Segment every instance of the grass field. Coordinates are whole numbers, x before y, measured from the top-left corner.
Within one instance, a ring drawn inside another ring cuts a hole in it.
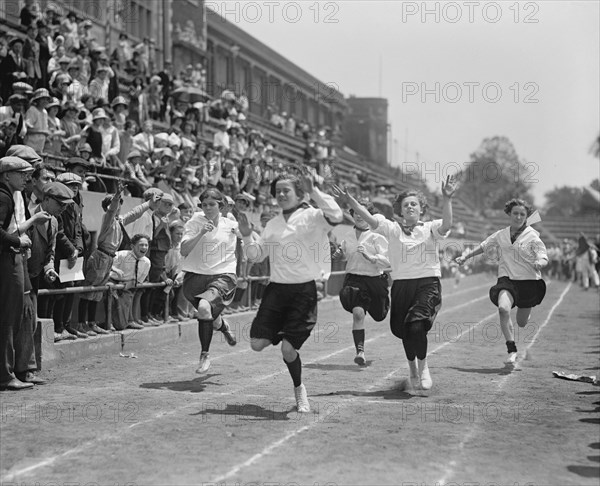
[[[452,281],[443,281],[443,307],[429,336],[430,366],[434,385],[431,391],[410,393],[404,389],[407,369],[401,342],[391,335],[388,319],[380,324],[367,319],[366,367],[355,366],[350,317],[334,298],[320,303],[318,327],[301,351],[303,375],[312,409],[311,414],[296,413],[291,381],[277,348],[268,348],[259,354],[250,350],[247,334],[253,313],[230,317],[240,341],[237,347],[229,348],[218,333],[211,347],[212,367],[204,377],[194,374],[200,347],[196,336],[183,344],[140,350],[136,360],[113,356],[93,356],[43,372],[49,383],[29,391],[1,393],[1,484],[75,484],[186,485],[196,484],[347,485],[496,484],[519,485],[598,485],[600,476],[600,386],[554,378],[552,370],[597,376],[600,366],[599,294],[565,282],[550,282],[544,303],[533,311],[529,325],[518,332],[519,361],[514,369],[502,365],[506,352],[495,309],[487,297],[491,277],[481,275],[465,278],[456,289]]]

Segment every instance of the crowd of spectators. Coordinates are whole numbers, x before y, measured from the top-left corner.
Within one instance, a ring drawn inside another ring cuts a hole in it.
[[[187,65],[182,72],[174,75],[170,61],[166,61],[162,70],[158,70],[153,39],[147,38],[135,45],[124,32],[112,54],[91,35],[92,23],[70,12],[62,19],[51,3],[43,14],[37,10],[35,2],[27,1],[20,17],[25,36],[6,37],[0,35],[0,97],[4,105],[0,110],[0,157],[12,144],[21,143],[58,161],[77,156],[90,161],[84,189],[114,192],[118,178],[128,179],[124,193],[139,198],[148,187],[157,187],[172,194],[178,205],[184,202],[193,205],[202,189],[215,186],[232,197],[243,191],[253,196],[253,210],[260,212],[272,202],[268,192],[269,185],[278,174],[289,169],[291,159],[277,157],[275,145],[260,131],[248,126],[248,99],[226,89],[214,100],[206,93],[206,70],[201,63]],[[307,123],[284,115],[268,115],[274,125],[305,142],[304,160],[297,162],[309,166],[321,183],[335,179],[335,150],[331,141],[332,131],[328,126],[315,130]]]

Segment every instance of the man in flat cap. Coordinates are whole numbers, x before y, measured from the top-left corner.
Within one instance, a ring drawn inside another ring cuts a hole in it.
[[[0,159],[0,273],[0,301],[3,305],[0,315],[0,389],[18,390],[31,387],[32,384],[22,382],[14,374],[15,357],[14,340],[19,331],[24,302],[25,282],[25,272],[24,255],[31,247],[31,240],[27,233],[31,226],[48,222],[52,216],[42,211],[29,219],[28,212],[20,193],[25,188],[27,177],[33,170],[30,164],[20,158],[8,156]]]
[[[31,287],[30,291],[24,297],[25,303],[20,328],[15,340],[15,375],[22,382],[37,384],[45,384],[44,380],[35,375],[41,364],[36,359],[36,346],[41,346],[41,333],[36,336],[37,324],[37,295],[42,279],[49,283],[56,281],[58,274],[55,269],[55,254],[57,239],[59,232],[59,217],[69,204],[73,203],[73,193],[67,186],[58,182],[51,182],[44,186],[42,202],[35,208],[33,214],[45,214],[50,215],[50,219],[42,224],[32,227],[28,232],[32,243],[30,256],[27,262],[28,277]],[[67,245],[71,245],[71,253],[75,250],[67,239]]]
[[[83,205],[80,192],[83,182],[80,176],[72,172],[64,172],[57,177],[57,181],[67,186],[73,193],[73,203],[68,205],[60,218],[63,233],[75,249],[62,246],[56,248],[55,270],[59,269],[58,261],[66,259],[75,264],[78,257],[83,256],[88,245],[86,238],[90,236],[83,223]],[[89,336],[94,336],[98,334],[103,334],[107,332],[97,327],[95,323],[88,325],[71,324],[74,299],[74,294],[68,294],[61,296],[56,296],[53,313],[55,332],[55,341],[77,337],[84,337],[79,334],[84,333]],[[61,283],[61,287],[75,286],[73,282]]]

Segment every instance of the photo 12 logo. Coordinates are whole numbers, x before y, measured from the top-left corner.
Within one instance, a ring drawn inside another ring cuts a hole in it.
[[[452,81],[443,83],[437,82],[431,83],[423,82],[407,81],[401,83],[402,102],[417,101],[424,103],[447,103],[454,104],[462,102],[474,103],[482,102],[494,104],[499,102],[504,98],[515,103],[540,103],[536,96],[540,90],[539,84],[531,81],[503,84],[493,81],[489,82],[467,81],[458,82]]]
[[[316,23],[339,23],[338,15],[340,7],[337,2],[284,2],[272,1],[256,2],[252,1],[234,2],[223,2],[207,1],[206,7],[218,14],[226,21],[234,23],[246,22],[253,23],[264,22],[273,23],[278,22],[297,23],[304,19]]]
[[[475,1],[453,2],[437,2],[402,2],[402,22],[441,23],[473,23],[478,22],[497,23],[503,20],[518,23],[539,23],[538,14],[541,6],[536,2],[483,2]]]

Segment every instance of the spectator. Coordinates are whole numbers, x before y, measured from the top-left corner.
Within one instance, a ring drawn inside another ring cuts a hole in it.
[[[123,238],[123,227],[128,224],[140,218],[145,211],[149,209],[150,203],[146,202],[136,207],[124,216],[119,216],[122,203],[121,194],[124,187],[120,182],[114,195],[106,196],[102,202],[102,207],[105,212],[102,221],[100,232],[98,238],[98,246],[86,261],[84,269],[85,279],[85,285],[92,285],[101,286],[105,285],[109,278],[113,260]],[[103,291],[82,294],[79,305],[79,320],[83,323],[87,316],[87,323],[96,322],[96,304],[103,299]],[[76,330],[81,332],[81,327]]]
[[[38,32],[35,23],[27,27],[27,36],[24,43],[23,50],[23,56],[26,62],[28,79],[30,84],[37,88],[43,87],[41,81],[42,77],[40,63],[40,46],[36,40]]]
[[[49,77],[48,74],[48,66],[51,56],[49,43],[51,40],[49,26],[42,20],[37,22],[38,33],[36,39],[39,46],[39,61],[41,77],[40,80],[40,87],[44,87],[48,86]]]
[[[0,389],[18,390],[33,387],[31,383],[22,382],[14,375],[15,357],[14,339],[18,334],[23,310],[25,286],[24,263],[23,255],[27,249],[31,248],[31,241],[26,232],[30,226],[26,228],[28,211],[26,211],[20,192],[25,188],[27,174],[33,171],[32,166],[19,157],[5,157],[0,160],[0,219],[2,226],[0,230],[0,275],[0,301],[4,302],[0,317]],[[37,224],[42,224],[49,220],[50,216],[40,212],[40,216],[36,215]]]
[[[108,90],[109,86],[108,71],[109,68],[104,66],[98,66],[96,70],[96,75],[94,79],[89,83],[89,91],[91,95],[96,103],[99,99],[106,100],[108,99]]]
[[[143,329],[143,325],[137,322],[133,313],[133,301],[137,286],[147,280],[150,268],[150,261],[147,256],[149,248],[149,236],[136,233],[131,240],[132,249],[118,251],[113,261],[110,274],[110,282],[114,284],[124,284],[126,288],[118,290],[111,290],[109,298],[113,300],[113,310],[112,321],[114,328],[118,330],[128,329]]]
[[[31,106],[27,111],[25,118],[25,122],[27,129],[27,133],[24,143],[32,148],[38,153],[42,153],[46,139],[46,137],[50,135],[48,123],[48,114],[45,108],[49,103],[51,98],[47,89],[43,88],[39,88],[33,94],[31,101]]]
[[[0,98],[7,100],[13,92],[12,88],[13,82],[27,79],[27,67],[25,59],[22,52],[24,43],[23,39],[16,37],[9,42],[9,52],[0,65]]]
[[[76,148],[81,138],[81,129],[76,118],[78,110],[74,102],[68,101],[63,106],[61,124],[61,128],[64,132],[64,135],[62,139],[62,155],[69,157],[76,155]]]
[[[46,108],[48,115],[48,126],[49,134],[45,141],[43,152],[53,155],[61,155],[61,148],[62,140],[66,133],[66,132],[62,130],[61,123],[57,115],[60,108],[60,101],[56,98],[51,98],[51,99]]]
[[[24,27],[28,27],[35,24],[38,19],[39,15],[39,5],[35,4],[33,0],[25,0],[25,4],[20,13],[20,24]]]

